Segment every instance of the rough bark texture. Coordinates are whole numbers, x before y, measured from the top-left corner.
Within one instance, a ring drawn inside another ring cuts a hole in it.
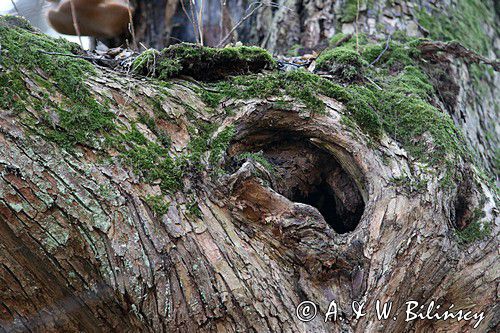
[[[376,143],[360,128],[344,121],[349,115],[343,102],[321,95],[326,107],[325,113],[314,113],[301,102],[285,97],[222,100],[213,110],[200,99],[200,85],[190,80],[171,80],[167,87],[156,81],[97,68],[78,89],[87,89],[90,97],[111,112],[117,129],[110,138],[126,133],[132,147],[138,131],[149,142],[162,143],[161,132],[170,136],[169,156],[189,155],[179,189],[165,192],[165,180],[150,179],[129,164],[120,149],[104,140],[105,130],[67,144],[56,136],[65,121],[59,109],[75,107],[65,99],[73,92],[64,88],[58,76],[39,68],[24,68],[17,73],[27,94],[7,99],[10,85],[1,80],[0,140],[0,331],[260,332],[470,332],[471,322],[422,320],[406,322],[402,312],[408,299],[426,303],[435,300],[444,308],[465,309],[486,313],[477,332],[495,331],[499,321],[498,288],[498,235],[500,231],[495,186],[485,182],[472,161],[458,158],[450,186],[442,186],[446,171],[436,166],[423,164],[405,151],[397,141],[385,135]],[[475,213],[492,228],[486,238],[463,244],[459,243],[455,231],[471,224]],[[475,103],[460,122],[451,110],[457,125],[466,130],[472,123],[466,119],[497,119],[496,110]],[[211,124],[215,129],[208,139],[213,148],[195,158],[192,145],[200,133],[200,124]],[[319,307],[319,315],[307,324],[296,319],[295,308],[302,300],[313,300]],[[398,315],[396,320],[377,321],[374,309],[376,300],[392,301]],[[324,315],[332,299],[340,304],[342,321],[324,323]],[[456,104],[464,105],[469,87],[461,74],[456,76]],[[228,147],[222,145],[222,158],[211,159],[219,137],[229,128],[233,133]],[[492,169],[488,155],[499,137],[494,136],[477,148],[485,165]],[[234,159],[243,152],[260,152],[274,167],[271,173],[257,158]],[[352,301],[366,302],[367,315],[355,321],[350,305]],[[468,68],[457,58],[450,65],[466,74]],[[323,200],[335,200],[335,212],[329,212]],[[486,137],[483,126],[499,126],[488,122],[473,129]],[[22,96],[29,100],[21,111],[17,107]],[[2,66],[0,76],[11,75],[11,68]],[[28,50],[32,56],[41,58],[37,47]],[[4,46],[2,57],[14,52]],[[465,131],[471,143],[475,142],[470,131]],[[201,165],[189,165],[198,157]],[[279,8],[274,17],[286,14]],[[444,100],[436,101],[445,110]],[[269,41],[284,39],[270,36]]]
[[[284,54],[300,46],[304,51],[313,50],[319,51],[328,46],[329,39],[340,33],[349,34],[360,33],[381,40],[393,35],[404,34],[410,37],[430,37],[435,39],[458,40],[473,50],[489,58],[497,58],[500,44],[498,7],[491,1],[472,1],[456,0],[434,1],[425,0],[411,1],[362,0],[354,0],[324,1],[280,0],[263,6],[252,12],[256,6],[250,1],[235,0],[227,1],[222,21],[219,0],[209,0],[205,2],[203,27],[206,45],[217,45],[226,33],[248,14],[252,13],[235,31],[232,40],[261,46],[276,54]],[[488,72],[486,68],[474,68],[467,62],[450,62],[449,64],[431,67],[430,75],[441,82],[441,100],[457,125],[464,129],[468,142],[483,161],[483,167],[498,174],[498,151],[500,132],[497,119],[499,115],[498,102],[495,97],[499,95],[500,79],[496,72]],[[147,45],[158,49],[179,41],[196,41],[196,35],[177,1],[156,0],[152,1],[137,1],[135,20],[138,32],[137,39]]]

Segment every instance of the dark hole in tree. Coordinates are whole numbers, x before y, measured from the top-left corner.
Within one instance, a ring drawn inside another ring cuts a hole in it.
[[[455,214],[455,224],[458,229],[462,229],[465,228],[466,224],[466,216],[468,212],[468,206],[466,201],[464,197],[460,196],[459,196],[456,202],[454,216]]]
[[[473,195],[472,190],[473,187],[471,183],[470,178],[466,178],[464,181],[459,184],[457,191],[457,196],[455,200],[453,209],[452,213],[452,217],[454,221],[454,224],[457,229],[462,230],[468,226],[474,216],[473,212],[471,208],[473,207],[472,200]]]
[[[318,209],[327,223],[338,233],[346,233],[354,230],[358,224],[364,211],[364,202],[357,185],[349,175],[332,155],[293,133],[269,133],[259,132],[233,145],[229,155],[238,155],[238,152],[260,152],[273,166],[276,183],[275,190],[292,201],[310,205]]]
[[[316,208],[321,213],[325,220],[334,230],[340,234],[353,231],[357,225],[363,213],[364,205],[358,205],[354,211],[349,211],[338,198],[327,183],[323,182],[323,183],[311,189],[309,193],[305,194],[299,193],[289,199],[295,202],[307,204]]]

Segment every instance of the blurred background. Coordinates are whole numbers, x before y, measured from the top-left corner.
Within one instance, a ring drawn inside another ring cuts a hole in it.
[[[0,0],[0,15],[8,14],[24,16],[31,24],[39,29],[44,33],[52,36],[65,38],[73,42],[79,43],[78,37],[59,34],[49,26],[45,18],[45,14],[49,7],[54,5],[44,0]],[[85,37],[82,37],[82,43],[84,48],[88,49],[89,45],[89,38]]]

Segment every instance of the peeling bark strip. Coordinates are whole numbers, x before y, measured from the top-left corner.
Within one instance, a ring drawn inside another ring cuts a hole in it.
[[[318,95],[326,110],[314,113],[300,100],[287,97],[224,99],[214,108],[208,108],[200,98],[200,85],[184,80],[171,80],[167,84],[88,66],[83,60],[62,60],[26,47],[25,56],[37,66],[18,67],[7,55],[19,50],[2,38],[0,126],[0,329],[5,332],[94,332],[470,332],[476,321],[405,320],[404,310],[409,300],[425,304],[435,301],[445,309],[485,312],[477,332],[495,331],[499,321],[496,289],[499,276],[497,196],[468,160],[457,159],[455,174],[444,186],[445,169],[417,161],[386,134],[377,143],[353,122],[342,101]],[[455,228],[487,219],[492,232],[481,240],[460,244]],[[306,299],[315,303],[319,314],[309,322],[300,322],[295,308]],[[377,320],[376,301],[391,302],[397,319]],[[16,30],[15,40],[43,41],[58,52],[69,52],[70,48],[32,34],[27,37]],[[310,200],[318,192],[326,192],[335,204],[330,220],[321,198]],[[324,322],[333,299],[339,306],[337,322]],[[358,319],[350,304],[362,301],[367,314]],[[360,218],[345,221],[352,214]]]

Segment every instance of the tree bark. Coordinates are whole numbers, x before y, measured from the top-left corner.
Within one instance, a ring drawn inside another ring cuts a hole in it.
[[[203,9],[204,17],[202,26],[205,36],[205,45],[216,46],[233,27],[237,27],[228,42],[240,41],[244,43],[263,47],[275,54],[285,54],[295,47],[305,52],[321,51],[328,46],[329,39],[340,33],[349,34],[359,33],[378,40],[385,40],[389,36],[401,34],[411,37],[424,37],[465,42],[465,46],[489,58],[497,58],[500,39],[498,25],[498,13],[493,1],[467,1],[461,0],[431,1],[427,0],[409,1],[359,0],[359,11],[357,0],[320,1],[282,0],[268,4],[264,3],[255,12],[251,1],[226,1],[222,23],[220,0],[207,0]],[[441,83],[441,102],[458,126],[464,129],[468,144],[472,146],[483,161],[483,167],[498,174],[498,157],[497,148],[500,144],[499,139],[498,114],[499,76],[483,67],[479,69],[472,67],[468,60],[450,64],[429,74]],[[196,42],[196,35],[179,2],[162,0],[148,1],[137,0],[134,20],[137,32],[137,40],[147,46],[159,49],[180,41]],[[424,20],[430,16],[432,25],[425,24]],[[447,96],[449,89],[454,90]]]
[[[425,305],[434,300],[445,309],[485,312],[477,332],[493,332],[499,325],[498,286],[498,195],[470,160],[458,160],[450,186],[443,186],[444,170],[421,164],[386,134],[377,145],[359,127],[345,125],[346,107],[341,101],[321,96],[327,112],[315,114],[301,102],[287,96],[241,100],[228,98],[211,110],[199,96],[200,84],[186,79],[171,80],[168,87],[148,78],[132,76],[94,65],[94,74],[83,76],[92,100],[107,107],[120,134],[141,133],[148,141],[162,145],[160,132],[170,135],[169,157],[189,153],[200,134],[195,125],[202,123],[217,128],[208,139],[212,144],[229,127],[235,132],[219,161],[210,162],[211,152],[201,153],[201,167],[193,165],[181,176],[182,190],[164,191],[162,180],[150,180],[125,162],[118,148],[106,144],[104,132],[69,147],[39,129],[49,117],[56,133],[63,122],[54,110],[58,107],[70,109],[75,106],[64,102],[68,93],[55,78],[38,68],[22,68],[18,73],[31,102],[19,113],[15,99],[0,109],[0,330],[7,332],[96,331],[175,332],[469,332],[476,321],[405,320],[406,302],[413,300]],[[491,226],[491,233],[483,239],[464,244],[459,243],[455,232],[472,222],[472,215],[478,211]],[[318,315],[310,322],[299,321],[295,308],[306,299],[317,304]],[[231,159],[246,151],[261,152],[274,165],[272,173],[255,157],[231,164]],[[376,319],[376,301],[392,302],[394,311],[386,321]],[[332,216],[321,202],[326,192],[341,210]],[[332,299],[340,306],[337,321],[324,321]],[[364,303],[366,315],[357,319],[350,305],[355,301]],[[494,118],[494,112],[476,107],[470,114]],[[461,99],[469,88],[457,77]],[[497,136],[486,143],[484,153],[486,157]],[[12,53],[1,39],[3,58]],[[10,67],[0,67],[0,77],[12,73]],[[4,100],[9,85],[0,80]],[[36,48],[28,51],[31,57],[41,56]],[[153,198],[161,198],[164,211]],[[462,71],[460,59],[452,59]],[[317,192],[320,183],[325,193]]]

